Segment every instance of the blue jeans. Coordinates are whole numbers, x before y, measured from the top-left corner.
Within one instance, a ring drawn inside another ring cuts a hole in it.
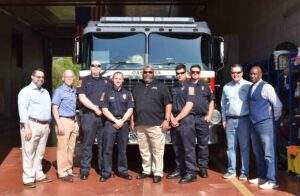
[[[228,168],[228,172],[232,173],[236,173],[236,154],[237,144],[238,144],[240,148],[241,162],[241,174],[245,174],[247,177],[249,174],[249,167],[250,135],[250,122],[249,117],[245,117],[243,118],[236,119],[228,118],[227,121],[226,130],[227,146]]]
[[[263,121],[262,121],[255,124],[251,124],[251,129],[252,127],[251,134],[252,146],[256,159],[256,163],[258,178],[266,179],[272,182],[273,183],[277,184],[277,174],[275,150],[275,136],[273,127],[273,123],[272,119],[268,119]]]

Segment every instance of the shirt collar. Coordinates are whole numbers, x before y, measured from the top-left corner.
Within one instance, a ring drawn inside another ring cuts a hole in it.
[[[262,79],[259,80],[259,81],[252,85],[254,86],[258,86],[262,81]]]
[[[62,89],[66,91],[73,92],[74,91],[71,87],[67,86],[64,82],[62,85]]]
[[[38,90],[42,92],[45,90],[45,89],[41,87],[37,87],[32,81],[30,84],[30,87],[34,90]]]

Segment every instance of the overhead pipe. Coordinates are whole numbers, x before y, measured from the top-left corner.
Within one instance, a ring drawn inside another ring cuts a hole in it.
[[[120,1],[111,1],[91,2],[86,2],[82,1],[78,2],[54,2],[50,1],[46,2],[41,2],[13,3],[0,3],[0,7],[40,7],[49,6],[47,7],[54,6],[98,6],[121,5],[125,5],[123,6],[129,5],[133,5],[138,6],[138,5],[142,6],[147,5],[170,5],[170,2],[171,1],[122,1],[118,0]],[[205,4],[198,1],[192,0],[188,0],[184,1],[173,1],[171,4],[174,5],[205,5]]]

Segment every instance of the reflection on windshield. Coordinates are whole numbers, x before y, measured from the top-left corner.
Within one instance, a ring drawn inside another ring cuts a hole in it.
[[[91,57],[91,60],[97,60],[101,61],[102,65],[102,69],[140,69],[144,66],[145,62],[145,58],[146,42],[145,34],[141,33],[101,33],[97,34],[92,35]]]
[[[186,65],[188,69],[191,65],[195,64],[199,64],[203,70],[210,70],[212,66],[211,62],[212,60],[211,55],[211,41],[210,36],[206,34],[196,33],[151,33],[149,37],[149,60],[150,64],[154,65],[154,69],[174,69],[176,65],[181,63]]]

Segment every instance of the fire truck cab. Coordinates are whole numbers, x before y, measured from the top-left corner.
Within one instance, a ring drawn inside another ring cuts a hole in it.
[[[211,89],[215,92],[216,80],[216,71],[222,67],[224,60],[224,40],[220,37],[212,36],[209,28],[206,22],[195,22],[193,18],[181,17],[103,17],[98,21],[90,21],[84,30],[82,36],[75,38],[74,51],[74,63],[82,63],[82,69],[79,76],[83,77],[89,74],[89,65],[92,60],[99,60],[102,65],[102,76],[107,77],[111,76],[117,71],[121,71],[125,76],[124,87],[131,91],[134,85],[142,81],[142,70],[145,65],[152,65],[155,71],[155,77],[166,84],[170,88],[176,83],[175,70],[175,66],[180,63],[185,64],[188,70],[192,64],[198,64],[202,67],[201,78],[210,84]],[[220,121],[220,114],[215,109],[211,131]],[[130,138],[130,143],[135,143],[135,136],[132,131],[129,136]],[[217,143],[216,139],[212,135],[209,143]],[[167,143],[170,143],[170,138],[167,134]]]

